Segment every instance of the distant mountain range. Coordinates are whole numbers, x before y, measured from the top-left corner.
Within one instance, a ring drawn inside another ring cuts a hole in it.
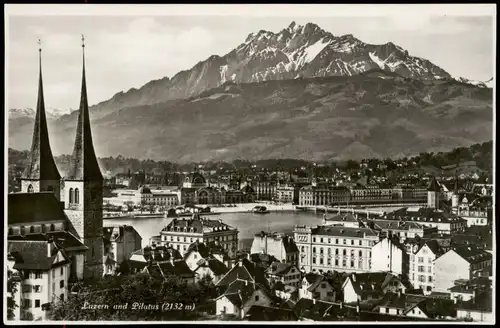
[[[302,26],[293,24],[277,33],[263,30],[250,34],[244,42],[222,57],[215,55],[172,77],[152,81],[140,88],[118,93],[108,100],[90,107],[96,141],[103,140],[96,147],[100,156],[121,154],[127,156],[183,161],[213,159],[292,157],[303,158],[344,158],[410,155],[415,152],[438,148],[443,150],[492,139],[492,92],[487,83],[455,78],[441,68],[424,59],[412,56],[407,51],[392,43],[377,45],[366,44],[351,35],[335,36],[312,23]],[[30,145],[33,111],[11,110],[9,114],[9,147],[26,150]],[[66,115],[52,115],[50,124],[54,135],[52,142],[56,151],[69,153],[72,141],[66,136],[74,134],[77,116],[76,111]]]

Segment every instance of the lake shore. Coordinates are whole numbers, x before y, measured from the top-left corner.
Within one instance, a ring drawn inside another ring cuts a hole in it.
[[[288,203],[289,204],[283,204],[261,203],[243,203],[239,204],[235,204],[235,207],[226,207],[210,206],[211,212],[222,213],[244,213],[251,212],[255,206],[264,206],[271,212],[280,212],[297,211],[296,207],[292,204]]]

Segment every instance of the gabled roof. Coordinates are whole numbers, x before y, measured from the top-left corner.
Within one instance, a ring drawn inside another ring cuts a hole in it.
[[[207,267],[217,276],[226,274],[229,270],[226,265],[217,259],[215,258],[210,258],[208,259],[203,259],[201,264],[193,271],[195,272],[201,267]]]
[[[52,248],[51,256],[48,256],[48,243],[45,241],[10,241],[8,244],[8,251],[15,259],[14,269],[21,270],[41,270],[45,271],[50,270],[53,266],[59,250],[56,246]],[[65,259],[64,263],[70,262],[63,250],[61,253]]]
[[[384,295],[384,296],[376,305],[376,307],[385,307],[401,309],[404,311],[408,311],[416,305],[427,298],[427,297],[423,295],[401,294],[389,292]]]
[[[38,193],[16,193],[8,194],[8,225],[15,225],[28,224],[38,222],[61,221],[69,221],[60,202],[56,198],[52,192],[42,192]]]
[[[349,277],[344,283],[343,287],[350,280],[355,291],[357,295],[367,295],[378,294],[382,293],[384,288],[392,281],[397,280],[401,281],[398,277],[389,272],[385,272],[380,272],[356,273],[352,273]]]
[[[283,275],[287,274],[294,266],[293,264],[288,263],[284,263],[276,261],[271,264],[266,271],[267,274],[276,275],[280,276]],[[297,271],[301,271],[298,269],[297,267]]]
[[[155,247],[147,246],[134,252],[130,255],[142,255],[146,261],[161,262],[166,261],[170,261],[172,257],[176,260],[181,260],[183,259],[181,255],[178,250],[174,249],[173,247],[157,246]]]
[[[184,259],[185,259],[193,252],[198,252],[202,258],[206,259],[210,258],[212,254],[219,254],[223,255],[224,258],[228,258],[228,254],[227,253],[222,246],[223,245],[218,245],[214,242],[210,242],[206,244],[197,241],[191,244],[190,244],[185,254],[184,255]]]
[[[317,281],[322,281],[324,278],[324,276],[320,274],[311,272],[308,272],[304,277],[304,278],[309,284],[313,284]]]
[[[226,297],[231,303],[239,308],[244,304],[253,293],[256,287],[256,285],[245,280],[237,279],[230,283],[224,293],[217,298],[218,299],[223,298],[221,297]]]
[[[456,305],[453,300],[441,298],[427,298],[420,302],[416,306],[424,312],[428,318],[432,318],[432,319],[436,318],[449,317],[456,317],[457,311]]]
[[[265,270],[254,263],[253,263],[246,259],[240,259],[226,274],[226,275],[219,280],[216,285],[219,286],[224,286],[229,285],[233,282],[238,279],[242,280],[246,280],[252,282],[254,281],[265,286],[268,286],[268,282],[265,276]]]
[[[194,277],[194,273],[192,272],[187,264],[184,260],[177,260],[172,263],[170,262],[157,263],[160,269],[163,276],[166,277],[170,275],[172,275],[185,278]]]

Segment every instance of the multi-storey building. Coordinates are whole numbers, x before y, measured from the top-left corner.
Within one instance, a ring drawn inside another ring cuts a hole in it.
[[[295,198],[295,192],[296,188],[292,185],[286,184],[279,184],[276,188],[276,199],[278,202],[285,203],[293,203]]]
[[[400,243],[399,238],[384,238],[372,247],[371,252],[371,266],[370,268],[372,272],[384,271],[394,273],[398,275],[408,274],[409,265],[409,257],[404,246]]]
[[[467,221],[457,216],[457,215],[432,208],[410,208],[405,208],[389,213],[384,216],[384,219],[398,221],[415,222],[429,227],[436,228],[438,233],[443,234],[450,234],[463,232],[467,227]]]
[[[368,186],[356,185],[350,189],[351,195],[351,202],[367,202],[375,200],[392,200],[392,189],[388,188],[380,188],[376,186]]]
[[[68,293],[68,283],[70,276],[71,259],[63,249],[59,249],[54,243],[51,238],[47,241],[11,241],[8,246],[7,269],[13,271],[18,271],[20,274],[20,283],[17,287],[17,295],[13,296],[19,300],[18,306],[20,310],[18,319],[25,320],[44,320],[51,303],[55,303],[67,299]]]
[[[355,228],[339,226],[319,226],[315,227],[295,226],[294,233],[294,239],[299,250],[299,260],[298,267],[307,272],[325,272],[333,270],[348,272],[366,272],[370,270],[371,249],[377,242],[379,238],[377,234],[374,230],[366,228]]]
[[[438,229],[435,227],[425,226],[417,222],[409,221],[383,220],[376,219],[372,220],[363,220],[363,224],[367,227],[381,232],[381,235],[392,236],[397,236],[402,243],[407,239],[412,239],[417,237],[427,238],[437,233]]]
[[[276,198],[276,193],[277,185],[276,181],[261,179],[262,180],[257,180],[250,182],[251,186],[255,192],[256,198],[256,199],[261,200],[272,200]]]
[[[314,185],[306,186],[302,187],[299,192],[299,206],[328,206],[347,203],[350,199],[350,192],[348,188],[341,186],[333,186],[322,184],[323,185],[312,184]]]
[[[415,289],[421,289],[425,294],[429,294],[434,290],[435,282],[435,260],[444,253],[444,252],[436,240],[430,240],[422,241],[413,243],[409,243],[405,246],[410,256],[409,275],[409,280]]]
[[[192,218],[185,218],[181,219],[175,218],[164,228],[160,231],[160,240],[161,244],[171,246],[179,251],[183,254],[187,251],[190,245],[196,241],[207,244],[213,242],[220,244],[228,253],[230,257],[235,256],[238,249],[238,235],[239,231],[235,228],[224,223],[220,220],[216,220],[200,217],[199,214],[193,214]]]
[[[284,234],[276,233],[269,234],[262,231],[261,233],[255,234],[251,249],[251,254],[261,253],[266,254],[273,256],[278,260],[283,263],[288,263],[297,264],[299,252],[295,242],[292,237]]]

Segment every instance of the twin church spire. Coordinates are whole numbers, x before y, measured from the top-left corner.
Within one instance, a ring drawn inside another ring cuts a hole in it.
[[[85,67],[84,38],[82,34],[83,65],[81,93],[76,136],[73,151],[65,180],[102,180],[102,175],[99,168],[92,141],[87,95]],[[38,98],[34,130],[29,163],[22,177],[25,180],[60,180],[60,175],[52,155],[48,134],[43,89],[41,61],[41,42],[39,39],[39,63],[40,67],[39,78]]]

